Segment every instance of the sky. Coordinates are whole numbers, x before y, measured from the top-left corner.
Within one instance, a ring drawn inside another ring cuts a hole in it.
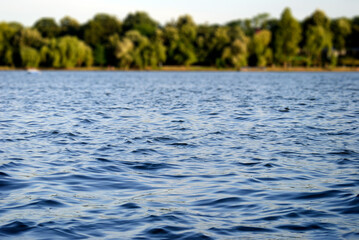
[[[189,14],[193,17],[196,23],[217,23],[222,24],[232,20],[238,19],[251,18],[260,13],[269,13],[272,17],[279,18],[281,13],[285,7],[290,7],[294,16],[298,19],[301,20],[308,16],[317,9],[322,9],[330,18],[343,17],[341,16],[352,17],[359,14],[359,0],[0,0],[1,5],[0,10],[0,21],[16,21],[28,26],[33,25],[35,21],[42,17],[54,17],[57,21],[66,16],[70,16],[76,19],[82,24],[92,18],[97,13],[107,13],[115,16],[122,20],[125,18],[128,13],[138,11],[146,11],[153,18],[163,24],[169,21],[177,19],[179,15]]]

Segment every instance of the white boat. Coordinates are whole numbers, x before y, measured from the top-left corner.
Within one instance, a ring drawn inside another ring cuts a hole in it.
[[[36,69],[27,69],[27,73],[32,74],[37,74],[41,73],[40,70]]]

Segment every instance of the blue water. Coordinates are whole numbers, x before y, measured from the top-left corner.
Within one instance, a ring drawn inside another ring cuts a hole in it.
[[[15,70],[14,72],[0,72],[0,239],[8,239],[254,239],[359,239],[359,73],[252,73],[230,72],[211,73],[143,72],[44,72],[37,75]]]

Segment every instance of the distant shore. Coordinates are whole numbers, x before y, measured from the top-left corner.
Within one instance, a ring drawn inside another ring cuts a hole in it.
[[[125,69],[110,67],[91,67],[69,68],[36,68],[42,71],[176,71],[189,71],[187,72],[196,71],[200,71],[223,72],[233,71],[250,72],[359,72],[359,67],[330,67],[326,68],[314,67],[286,67],[288,68],[280,67],[242,67],[241,69],[229,68],[221,68],[202,66],[164,66],[160,68],[136,69]],[[23,68],[5,67],[0,66],[0,71],[28,70],[27,68]]]

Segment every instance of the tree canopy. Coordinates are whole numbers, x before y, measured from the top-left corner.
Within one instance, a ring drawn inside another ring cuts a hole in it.
[[[27,27],[15,22],[0,22],[0,66],[25,67],[69,68],[91,66],[105,67],[109,66],[125,69],[155,69],[165,65],[173,65],[186,66],[195,65],[237,69],[247,66],[254,66],[263,67],[276,65],[285,66],[329,66],[349,64],[359,66],[359,17],[330,19],[322,10],[316,10],[301,22],[294,18],[290,9],[286,8],[279,19],[272,18],[266,13],[259,14],[249,19],[237,19],[224,24],[197,24],[190,15],[183,15],[163,25],[160,24],[146,13],[140,11],[128,14],[122,21],[115,16],[102,13],[98,13],[90,20],[82,24],[70,16],[65,16],[58,22],[54,19],[49,17],[39,18],[32,27]]]

